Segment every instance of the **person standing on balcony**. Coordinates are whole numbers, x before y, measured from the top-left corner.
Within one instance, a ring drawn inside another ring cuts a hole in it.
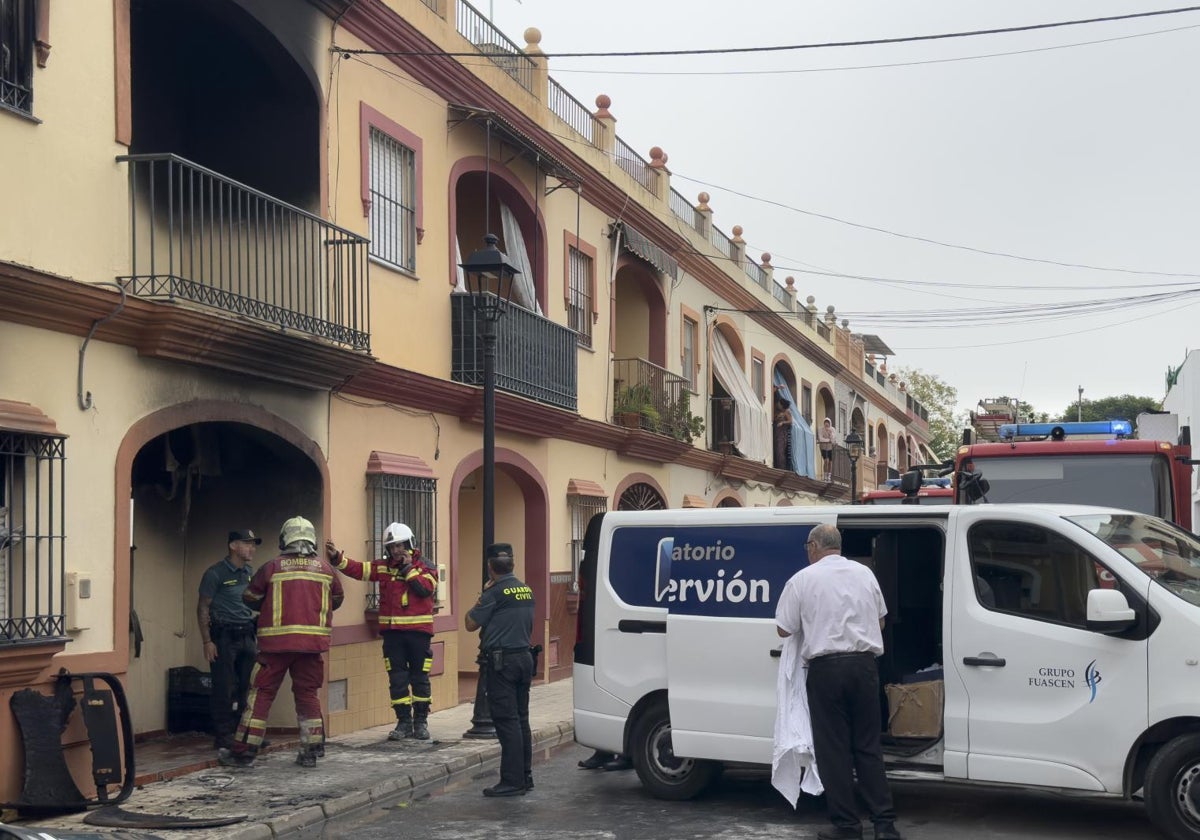
[[[774,448],[774,468],[789,470],[793,467],[789,454],[789,447],[792,423],[792,418],[788,402],[777,386],[774,396],[773,438]]]
[[[833,452],[837,434],[830,419],[826,417],[823,421],[822,426],[818,433],[818,442],[821,453],[825,482],[832,482],[832,466]]]
[[[250,565],[257,546],[263,541],[248,529],[228,532],[228,556],[207,569],[200,580],[197,615],[205,660],[210,664],[212,682],[211,711],[215,739],[214,748],[231,748],[238,719],[245,710],[251,672],[257,655],[255,613],[242,597],[254,573]]]
[[[436,574],[422,563],[412,530],[403,523],[393,522],[384,530],[383,543],[386,558],[383,562],[367,563],[349,559],[330,539],[325,545],[327,560],[349,578],[379,583],[379,619],[385,668],[388,674],[391,703],[397,719],[396,726],[387,739],[394,741],[406,739],[429,740],[428,718],[431,700],[431,682],[433,619],[437,581]]]

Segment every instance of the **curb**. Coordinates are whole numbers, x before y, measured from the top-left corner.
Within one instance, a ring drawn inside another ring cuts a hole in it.
[[[355,791],[321,803],[305,806],[291,813],[256,822],[249,822],[229,827],[222,831],[223,840],[268,840],[312,827],[390,799],[431,783],[450,781],[482,766],[489,761],[498,758],[501,752],[499,743],[481,742],[484,746],[469,756],[462,756],[419,772],[386,779],[368,788]],[[547,726],[531,733],[534,752],[560,744],[573,738],[575,729],[572,721]]]

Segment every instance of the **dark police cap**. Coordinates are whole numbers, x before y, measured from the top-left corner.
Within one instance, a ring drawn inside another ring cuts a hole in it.
[[[253,542],[256,544],[262,544],[262,539],[255,534],[251,529],[244,530],[231,530],[228,534],[228,542],[243,541]]]
[[[511,544],[505,543],[495,543],[487,547],[485,554],[486,558],[489,559],[504,557],[512,558],[514,556]]]

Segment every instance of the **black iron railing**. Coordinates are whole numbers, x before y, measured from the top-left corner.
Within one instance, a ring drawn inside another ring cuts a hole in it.
[[[620,138],[616,136],[614,144],[614,154],[617,165],[636,181],[648,190],[653,190],[657,174],[650,164]]]
[[[733,246],[732,242],[728,236],[718,229],[714,227],[712,230],[710,240],[714,247],[726,257],[732,258],[733,254]]]
[[[638,358],[614,359],[614,423],[659,433],[690,442],[702,423],[691,414],[691,393],[686,379],[646,360]]]
[[[687,224],[694,229],[699,230],[700,226],[699,221],[699,213],[696,207],[689,202],[685,197],[672,187],[669,197],[669,206],[673,213]]]
[[[833,451],[832,466],[832,479],[834,483],[849,486],[851,476],[850,461],[847,448],[836,444]],[[861,469],[863,465],[861,457],[858,465]]]
[[[0,430],[0,529],[0,646],[38,643],[65,638],[64,590],[65,586],[65,438]]]
[[[132,295],[190,301],[360,350],[369,350],[369,298],[367,240],[316,216],[173,154],[120,156],[116,160],[128,163],[132,242],[130,274],[118,278]]]
[[[456,30],[502,70],[528,91],[533,92],[535,62],[509,39],[482,14],[465,0],[456,0]]]
[[[734,445],[735,429],[736,407],[735,401],[728,397],[710,397],[710,448],[715,451],[720,451],[726,454],[738,454]]]
[[[571,411],[577,410],[577,335],[574,331],[512,303],[497,323],[496,389]],[[484,364],[482,331],[476,329],[476,313],[469,294],[452,294],[451,299],[452,337],[452,380],[471,385],[483,385]]]
[[[595,118],[589,109],[551,77],[548,81],[548,103],[551,110],[555,114],[589,142],[595,142]]]

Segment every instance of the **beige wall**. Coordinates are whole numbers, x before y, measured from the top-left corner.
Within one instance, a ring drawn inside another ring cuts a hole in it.
[[[9,197],[0,204],[4,259],[87,281],[109,281],[128,270],[123,261],[128,247],[126,170],[114,158],[126,150],[115,142],[113,107],[114,76],[112,2],[91,2],[65,8],[52,16],[52,51],[46,68],[34,68],[34,114],[40,124],[0,111],[0,148],[19,151],[19,164],[0,168],[0,194]]]

